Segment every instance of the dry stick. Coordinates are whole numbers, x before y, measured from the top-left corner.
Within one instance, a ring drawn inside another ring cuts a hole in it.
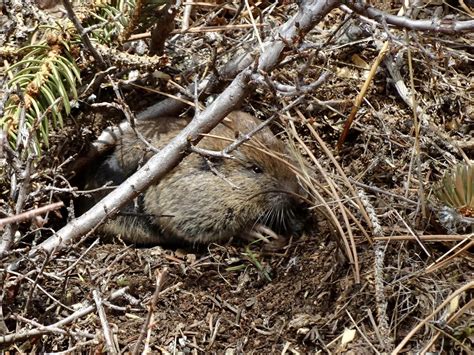
[[[133,355],[137,355],[139,352],[140,345],[144,337],[145,333],[147,333],[149,327],[152,321],[153,316],[155,309],[156,304],[162,288],[166,275],[167,277],[168,269],[166,266],[162,271],[155,270],[156,286],[155,291],[149,303],[148,308],[148,312],[147,317],[144,323],[140,334],[138,339],[132,352]],[[143,353],[147,353],[144,349]],[[145,350],[147,348],[145,345]]]
[[[49,261],[49,255],[46,255],[45,259],[44,259],[40,269],[37,274],[33,285],[30,289],[26,300],[23,312],[23,314],[27,314],[28,311],[35,292],[39,282],[43,278],[43,274],[47,265]]]
[[[66,330],[56,327],[52,325],[48,326],[45,326],[33,320],[28,319],[20,315],[14,315],[11,317],[21,322],[27,323],[32,325],[38,328],[38,330],[42,330],[46,333],[56,333],[61,334],[67,336],[82,337],[95,340],[96,336],[92,334],[79,331],[77,332],[69,330],[71,329]]]
[[[9,207],[9,213],[14,213],[19,214],[23,208],[26,194],[21,191],[27,189],[29,184],[31,166],[32,160],[28,159],[26,163],[26,167],[22,172],[19,156],[20,139],[18,136],[16,150],[13,150],[10,146],[6,134],[0,129],[0,151],[8,157],[7,162],[9,162],[13,171],[10,182],[11,184],[10,198],[14,201],[14,193],[17,189],[16,184],[16,178],[20,176],[24,177],[23,183],[20,185],[20,192],[16,201],[16,207],[13,211],[13,207]],[[9,225],[3,233],[0,242],[0,259],[2,259],[5,254],[9,252],[14,243],[14,237],[17,230],[17,224]],[[0,331],[6,333],[8,330],[5,320],[3,309],[3,301],[7,292],[3,286],[0,295]],[[20,112],[19,132],[23,128],[25,111],[23,105]],[[1,284],[4,285],[7,276],[6,272],[2,272],[0,278]],[[2,104],[2,111],[3,109],[3,102]]]
[[[22,222],[26,220],[32,219],[34,217],[50,211],[56,210],[64,206],[63,201],[44,206],[31,210],[12,216],[0,219],[0,228],[8,224]]]
[[[471,234],[471,236],[469,239],[467,238],[463,240],[445,253],[433,263],[428,266],[425,270],[426,273],[430,273],[435,271],[441,268],[450,263],[450,261],[469,249],[474,245],[474,241]],[[456,249],[459,248],[455,253],[447,257],[450,253]],[[466,244],[462,247],[459,247],[463,244]]]
[[[387,351],[393,348],[393,339],[390,335],[390,330],[387,312],[388,303],[385,296],[384,263],[387,242],[375,241],[374,246],[374,275],[375,293],[377,316],[379,338],[384,351]],[[361,190],[361,200],[364,205],[366,210],[372,221],[373,229],[373,234],[377,237],[383,237],[383,230],[373,206],[363,192]]]
[[[461,32],[474,31],[474,20],[460,21],[455,21],[451,19],[435,19],[431,18],[426,20],[414,20],[407,17],[388,14],[375,8],[368,6],[365,2],[354,0],[342,0],[341,2],[355,12],[381,23],[383,21],[389,24],[402,28],[421,31],[429,31],[450,34]]]
[[[0,274],[0,285],[2,285],[0,292],[0,334],[5,334],[9,331],[7,326],[5,322],[5,317],[3,309],[5,297],[8,291],[4,287],[6,279],[7,273],[3,272],[1,273]]]
[[[408,342],[420,329],[424,325],[433,317],[445,307],[453,298],[457,296],[463,292],[468,290],[474,288],[474,281],[471,281],[458,289],[453,293],[444,301],[429,315],[425,318],[412,329],[398,345],[393,351],[392,355],[398,354]]]
[[[118,209],[135,197],[153,183],[158,181],[184,158],[184,153],[190,141],[197,142],[201,134],[207,133],[219,123],[221,119],[231,112],[249,92],[249,80],[252,73],[252,69],[248,68],[241,72],[213,103],[198,115],[167,145],[158,153],[153,156],[144,166],[88,211],[81,216],[73,220],[55,234],[39,245],[31,250],[29,257],[38,255],[40,248],[50,252],[64,248],[67,244],[85,234],[94,226],[110,214],[110,211]],[[294,43],[301,40],[301,36],[308,32],[332,10],[337,4],[337,0],[302,1],[298,12],[280,28],[274,39],[264,43],[265,50],[260,56],[257,70],[270,71],[281,61],[287,43]],[[19,267],[16,262],[11,268]]]
[[[102,327],[104,337],[108,353],[116,354],[120,351],[116,347],[114,342],[112,338],[112,333],[110,329],[104,309],[102,305],[102,300],[97,290],[93,290],[93,297]]]
[[[7,335],[0,335],[0,344],[22,341],[28,339],[49,333],[54,329],[56,329],[68,324],[92,312],[97,308],[93,305],[89,305],[75,312],[69,316],[59,321],[48,326],[43,326],[43,328]],[[124,296],[125,292],[130,288],[126,287],[113,292],[106,300],[111,301],[119,297]]]
[[[218,331],[221,321],[221,319],[222,318],[218,317],[214,325],[212,325],[212,317],[210,320],[210,326],[211,336],[209,342],[208,346],[207,344],[206,350],[209,351],[211,348],[215,340],[218,333]]]
[[[362,337],[370,347],[377,355],[381,353],[375,348],[375,347],[372,343],[364,333],[359,327],[354,319],[348,310],[346,309],[345,311],[348,316],[356,329]]]
[[[32,169],[33,158],[34,158],[33,154],[29,155],[26,161],[24,170],[22,171],[15,168],[20,165],[21,145],[21,140],[18,136],[16,143],[16,150],[12,156],[14,173],[11,178],[10,198],[12,201],[16,200],[15,210],[9,209],[10,213],[20,214],[23,209],[30,191],[30,181]],[[2,236],[0,247],[0,259],[10,250],[14,242],[14,236],[19,227],[15,224],[8,225]],[[22,103],[20,114],[20,121],[18,127],[19,133],[23,130],[25,122],[25,108]],[[30,137],[27,137],[24,149],[28,149],[30,145]],[[4,146],[10,148],[6,140]],[[17,191],[18,193],[16,198],[14,197]],[[6,149],[7,153],[10,149]],[[21,180],[18,183],[17,179]]]
[[[337,145],[337,149],[340,150],[347,136],[352,123],[361,105],[367,91],[371,83],[382,60],[388,51],[389,49],[389,43],[390,42],[386,41],[383,46],[373,64],[372,65],[368,76],[355,100],[354,105],[348,118],[345,123],[343,131],[338,141]]]
[[[203,26],[193,27],[185,29],[171,31],[171,34],[175,35],[178,34],[194,33],[215,32],[222,31],[237,30],[246,29],[254,27],[252,24],[238,24],[234,25],[210,26]],[[144,32],[146,33],[136,34],[131,36],[124,42],[127,42],[149,38],[151,37],[151,32]],[[264,27],[268,25],[262,24],[256,24],[255,27]],[[184,21],[183,24],[184,27]]]
[[[104,60],[101,55],[100,55],[92,44],[85,30],[82,26],[81,23],[77,17],[74,12],[71,4],[69,0],[62,0],[65,8],[67,12],[68,17],[74,25],[80,35],[83,42],[91,53],[94,58],[101,67],[104,68],[107,66]]]
[[[257,28],[257,25],[253,16],[251,7],[250,6],[248,0],[243,0],[247,9],[249,18],[254,30],[256,38],[257,38],[261,52],[263,52],[263,45],[260,34]]]
[[[185,8],[184,9],[182,23],[182,30],[183,32],[187,30],[188,30],[190,21],[189,22],[192,11],[193,5],[192,3],[188,3],[184,4]]]
[[[375,237],[374,240],[391,241],[417,241],[417,237],[418,238],[424,241],[437,242],[462,241],[473,237],[473,234],[468,235],[421,235],[416,237],[412,235],[400,235],[385,237]]]

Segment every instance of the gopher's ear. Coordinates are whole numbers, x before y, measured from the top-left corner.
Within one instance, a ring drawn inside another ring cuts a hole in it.
[[[235,131],[235,124],[231,118],[227,117],[223,119],[219,125],[221,125],[225,127],[227,129],[231,131]],[[217,125],[217,130],[219,130],[219,128]]]
[[[96,183],[99,186],[111,181],[115,185],[119,185],[128,178],[127,173],[117,159],[117,156],[111,155],[98,167],[94,176],[94,179],[96,179]]]

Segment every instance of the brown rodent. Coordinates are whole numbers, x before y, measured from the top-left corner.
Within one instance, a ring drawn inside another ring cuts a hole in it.
[[[295,212],[299,206],[297,195],[300,190],[294,173],[285,162],[292,162],[285,145],[266,127],[230,154],[235,158],[207,158],[193,152],[158,183],[151,186],[132,204],[123,209],[120,215],[101,226],[103,232],[114,235],[120,234],[124,241],[140,244],[158,244],[172,242],[205,243],[224,240],[246,233],[259,223],[281,230],[298,229]],[[118,185],[154,154],[134,133],[127,133],[113,152],[88,179],[88,188],[99,187],[109,180]],[[198,147],[219,152],[226,147],[240,134],[246,134],[262,122],[245,112],[234,111],[199,142]],[[182,119],[164,117],[157,120],[137,123],[136,129],[155,147],[159,149],[169,142],[189,121]]]

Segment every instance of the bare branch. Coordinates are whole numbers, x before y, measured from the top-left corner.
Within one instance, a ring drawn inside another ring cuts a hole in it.
[[[462,32],[467,32],[474,31],[474,20],[459,21],[449,18],[439,19],[435,18],[428,20],[414,20],[404,16],[399,16],[388,14],[378,9],[361,2],[352,0],[342,0],[341,3],[345,5],[355,12],[374,20],[381,24],[385,23],[403,28],[420,31],[430,31],[451,34]]]
[[[152,297],[149,302],[148,309],[148,313],[142,328],[140,335],[135,344],[132,354],[138,354],[140,347],[142,341],[146,333],[148,333],[150,325],[152,324],[153,316],[155,310],[156,304],[160,295],[163,285],[163,284],[169,270],[166,267],[161,271],[156,270],[155,272],[156,286],[155,291]],[[143,353],[147,353],[149,350],[145,344],[145,349],[148,350]]]
[[[75,27],[79,33],[83,42],[91,53],[95,60],[97,61],[98,65],[105,69],[106,65],[104,60],[101,55],[100,55],[92,44],[85,30],[82,26],[79,20],[75,14],[73,10],[72,6],[69,0],[62,0],[64,6],[67,12],[69,18],[73,23]]]
[[[59,202],[44,206],[12,216],[0,219],[0,228],[8,224],[14,223],[18,223],[32,218],[47,212],[51,211],[56,210],[64,206],[64,202]]]
[[[183,152],[188,148],[189,141],[198,141],[200,134],[208,132],[239,104],[239,100],[245,96],[250,75],[249,70],[239,75],[234,81],[207,109],[197,116],[193,120],[183,131],[158,153],[151,158],[141,169],[103,199],[86,213],[72,221],[47,240],[31,251],[30,256],[37,254],[41,248],[51,253],[54,249],[64,247],[66,243],[85,234],[105,217],[111,215],[127,202],[135,197],[155,181],[159,180],[169,171],[176,166],[184,156]]]
[[[110,329],[105,312],[103,305],[102,307],[103,302],[97,290],[93,290],[93,297],[102,327],[104,337],[108,352],[115,354],[119,352],[115,345],[113,341],[113,335]]]
[[[38,324],[36,329],[25,331],[20,331],[16,333],[12,334],[4,335],[0,335],[0,344],[10,343],[15,341],[19,341],[27,339],[41,335],[53,332],[57,332],[61,327],[66,325],[93,312],[96,308],[95,305],[87,305],[82,308],[76,311],[70,315],[54,323],[47,326],[42,326]],[[125,297],[129,287],[125,287],[113,292],[106,300],[111,301],[120,297]],[[78,332],[77,334],[84,337],[89,337],[87,333],[82,332],[80,333]]]

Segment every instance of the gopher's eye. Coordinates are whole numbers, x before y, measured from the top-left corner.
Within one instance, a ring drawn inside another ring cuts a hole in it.
[[[256,165],[251,165],[250,168],[253,172],[259,174],[263,173],[263,169],[260,166]]]

